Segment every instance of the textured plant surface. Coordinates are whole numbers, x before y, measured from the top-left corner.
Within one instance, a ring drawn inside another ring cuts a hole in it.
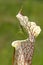
[[[34,21],[38,24],[37,25],[41,26],[42,31],[40,35],[36,38],[35,46],[34,57],[33,55],[32,65],[43,65],[43,50],[42,52],[43,46],[43,0],[36,0],[38,1],[34,0],[11,0],[13,1],[9,0],[0,0],[0,65],[12,65],[12,61],[13,49],[11,45],[11,42],[15,40],[19,40],[26,39],[28,37],[27,33],[24,29],[24,27],[22,30],[19,23],[15,16],[16,16],[16,15],[21,7],[23,1],[23,12],[27,17],[28,15],[28,17],[30,21]]]
[[[34,45],[35,37],[36,37],[40,34],[41,30],[40,26],[37,26],[35,22],[31,22],[29,21],[27,16],[23,16],[20,11],[19,12],[16,16],[17,17],[19,21],[21,26],[25,28],[28,34],[28,38],[24,40],[20,40],[14,41],[12,42],[12,46],[16,49],[14,50],[15,52],[13,56],[13,65],[32,65],[32,60],[34,49]]]

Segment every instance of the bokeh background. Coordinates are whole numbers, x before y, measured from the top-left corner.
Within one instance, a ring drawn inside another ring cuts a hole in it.
[[[0,0],[0,65],[12,65],[12,61],[13,49],[11,45],[12,41],[20,39],[21,40],[22,39],[26,39],[28,36],[25,30],[24,29],[22,30],[20,26],[19,22],[16,18],[16,14],[17,14],[21,7],[22,5],[23,7],[23,14],[27,16],[28,16],[30,21],[34,21],[38,24],[37,25],[41,26],[42,32],[41,30],[41,34],[37,37],[35,44],[35,48],[34,55],[32,61],[32,65],[43,65],[43,0]]]

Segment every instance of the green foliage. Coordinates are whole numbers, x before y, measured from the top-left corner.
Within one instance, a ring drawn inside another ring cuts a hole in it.
[[[13,49],[11,46],[12,41],[20,39],[21,40],[22,39],[26,39],[28,36],[24,28],[22,30],[19,23],[20,22],[16,19],[16,15],[21,7],[22,4],[23,6],[23,14],[28,16],[30,20],[30,21],[34,21],[39,25],[41,26],[42,31],[38,38],[36,39],[35,46],[34,57],[33,55],[32,65],[43,65],[43,1],[39,0],[41,1],[35,0],[6,0],[8,1],[4,0],[0,0],[0,64],[3,65],[12,65],[12,61]]]

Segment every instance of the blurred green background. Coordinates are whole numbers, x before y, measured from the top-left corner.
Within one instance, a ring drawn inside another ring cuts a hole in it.
[[[25,30],[23,28],[24,32],[22,30],[20,26],[19,22],[16,18],[16,15],[21,7],[22,5],[23,7],[23,14],[27,16],[28,16],[30,21],[35,21],[40,27],[41,25],[41,29],[42,29],[41,33],[37,38],[35,44],[35,48],[34,55],[32,61],[32,65],[43,65],[43,0],[0,0],[0,65],[12,65],[12,61],[13,49],[11,45],[12,41],[20,39],[26,39],[28,35],[27,34]]]

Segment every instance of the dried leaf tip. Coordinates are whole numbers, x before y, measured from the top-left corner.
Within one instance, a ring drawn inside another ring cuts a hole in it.
[[[22,7],[19,11],[19,13],[22,13]]]

